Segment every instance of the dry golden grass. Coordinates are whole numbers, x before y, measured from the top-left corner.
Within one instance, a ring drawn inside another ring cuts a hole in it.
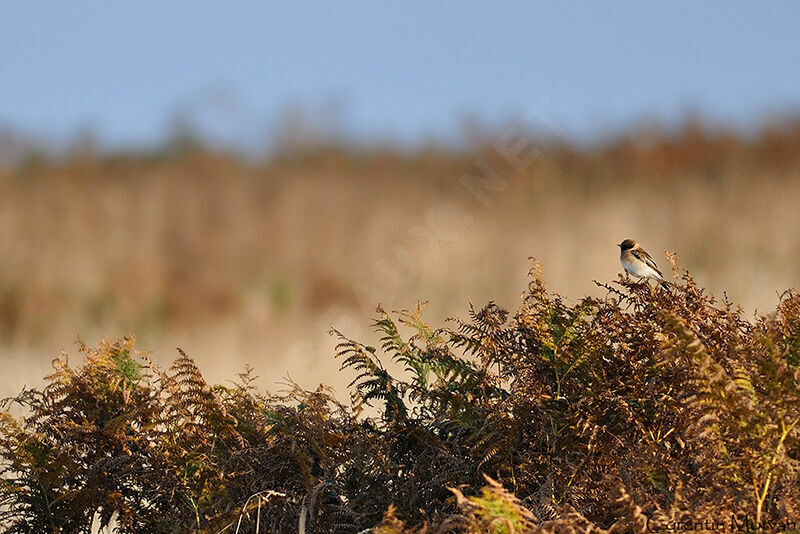
[[[362,152],[334,149],[280,156],[258,165],[208,150],[152,156],[95,157],[83,154],[55,163],[32,160],[0,171],[0,339],[6,372],[0,380],[0,394],[16,392],[24,382],[33,384],[60,348],[70,346],[79,335],[85,342],[136,332],[139,346],[154,350],[157,361],[170,361],[178,344],[188,350],[212,380],[229,376],[248,362],[257,367],[268,385],[288,374],[306,387],[333,380],[333,340],[325,333],[331,324],[358,336],[379,301],[387,309],[405,308],[417,300],[431,300],[427,315],[434,321],[462,310],[465,295],[480,305],[490,297],[514,309],[532,254],[542,259],[551,288],[573,298],[600,293],[591,280],[611,280],[620,270],[615,244],[627,236],[640,240],[664,268],[662,249],[674,250],[700,284],[743,305],[747,311],[774,309],[778,290],[798,285],[800,266],[800,125],[767,131],[749,141],[728,133],[708,133],[693,125],[677,136],[640,132],[600,148],[580,149],[555,143],[537,145],[532,139],[515,166],[507,156],[509,136],[502,132],[478,148],[457,153],[428,149],[410,155],[380,150]]]

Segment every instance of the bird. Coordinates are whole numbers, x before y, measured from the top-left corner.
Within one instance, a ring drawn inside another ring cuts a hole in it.
[[[652,279],[660,283],[663,288],[669,289],[669,284],[665,281],[661,272],[652,258],[637,242],[631,239],[626,239],[617,245],[620,249],[620,260],[622,265],[626,272],[639,278]]]

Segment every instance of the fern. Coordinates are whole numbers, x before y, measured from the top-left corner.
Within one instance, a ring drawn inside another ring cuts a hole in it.
[[[259,393],[249,368],[231,386],[210,385],[192,359],[182,351],[166,371],[136,349],[133,337],[80,347],[83,363],[73,366],[65,353],[57,357],[45,388],[26,390],[1,406],[25,412],[21,419],[0,411],[0,524],[5,533],[84,532],[114,524],[119,533],[298,531],[344,533],[365,531],[474,534],[488,532],[641,532],[649,514],[656,523],[734,515],[763,521],[798,520],[800,497],[800,375],[797,358],[800,323],[800,296],[787,291],[773,315],[750,320],[728,302],[717,303],[685,273],[670,291],[656,291],[622,278],[602,285],[607,295],[570,304],[548,291],[536,264],[518,310],[512,314],[491,302],[438,330],[423,320],[423,305],[391,314],[378,307],[375,347],[352,340],[333,329],[343,372],[353,373],[350,405],[342,405],[326,387],[309,392],[292,383],[280,394]]]

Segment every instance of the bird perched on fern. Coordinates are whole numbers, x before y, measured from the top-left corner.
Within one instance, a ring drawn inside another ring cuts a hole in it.
[[[626,239],[617,245],[620,249],[620,260],[622,265],[626,272],[641,279],[652,279],[657,281],[665,289],[669,289],[669,284],[665,281],[661,272],[652,258],[637,242],[631,239]]]

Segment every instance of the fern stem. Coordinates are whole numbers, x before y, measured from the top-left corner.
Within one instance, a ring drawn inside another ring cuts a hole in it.
[[[768,473],[763,488],[760,492],[756,483],[755,489],[757,502],[756,505],[756,525],[760,524],[763,506],[767,494],[771,483],[773,474],[772,469],[776,463],[781,449],[786,438],[798,421],[797,419],[787,427],[782,419],[781,422],[782,433],[771,459],[768,469]]]

